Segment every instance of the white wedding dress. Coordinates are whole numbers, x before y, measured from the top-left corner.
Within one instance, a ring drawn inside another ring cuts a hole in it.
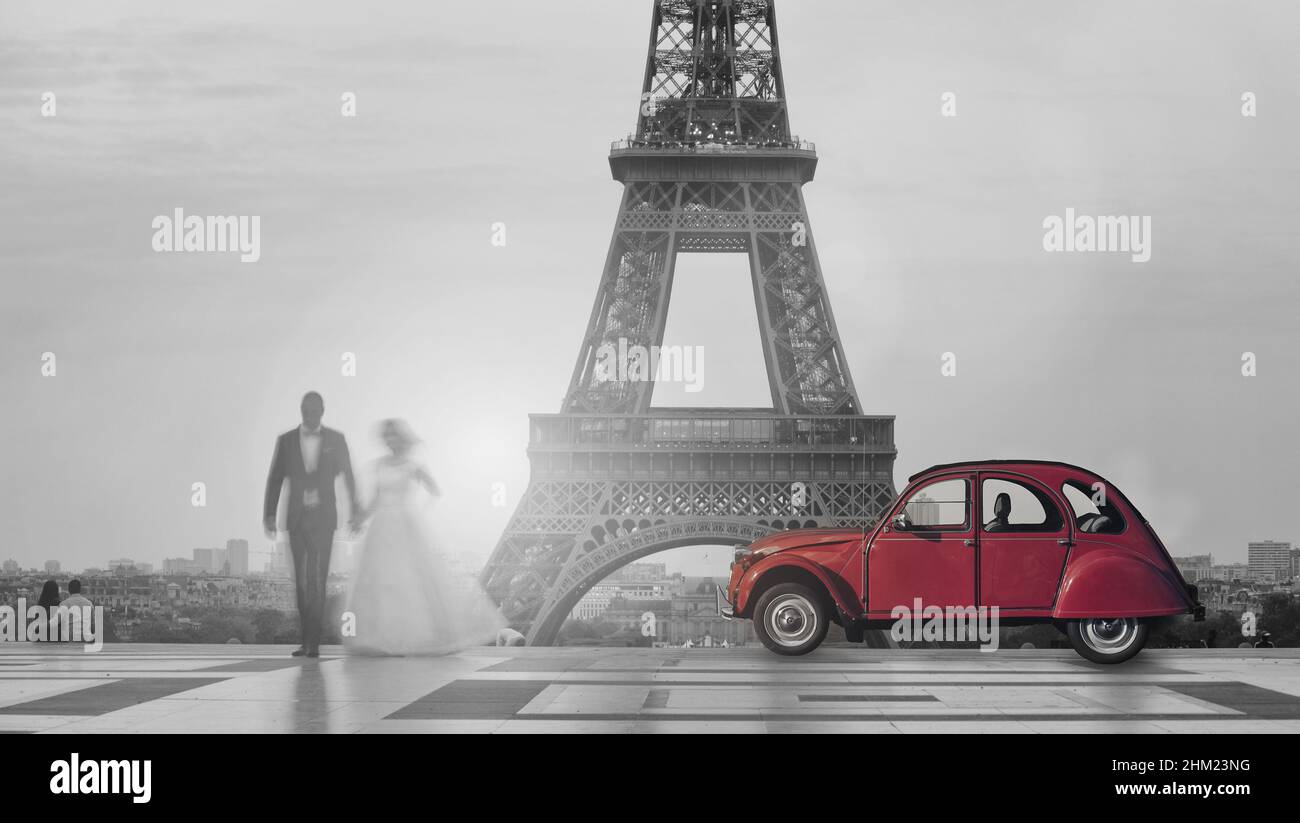
[[[374,510],[359,553],[348,609],[354,617],[355,636],[344,636],[344,646],[353,653],[379,655],[433,655],[450,653],[473,645],[491,644],[506,621],[473,577],[455,574],[436,547],[426,508],[417,500],[416,492],[423,487],[417,478],[418,464],[408,460],[384,459],[377,463],[377,483]]]

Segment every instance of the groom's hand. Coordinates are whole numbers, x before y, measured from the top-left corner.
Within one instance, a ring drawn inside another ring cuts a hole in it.
[[[267,517],[264,521],[264,528],[267,538],[274,540],[276,537],[277,533],[275,517]]]

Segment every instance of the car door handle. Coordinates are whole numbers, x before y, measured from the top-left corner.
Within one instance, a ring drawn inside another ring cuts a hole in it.
[[[1068,538],[1061,538],[1057,540],[1058,545],[1065,546],[1071,546],[1074,542]]]
[[[966,547],[972,547],[976,544],[973,539],[964,539],[963,542]]]

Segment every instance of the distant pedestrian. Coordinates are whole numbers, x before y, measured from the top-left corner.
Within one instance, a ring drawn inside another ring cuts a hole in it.
[[[62,605],[71,608],[84,608],[93,607],[93,603],[81,593],[82,589],[82,585],[80,579],[73,579],[68,584],[68,588],[69,596],[62,601]]]
[[[56,580],[47,580],[44,584],[37,604],[44,613],[38,617],[38,624],[29,626],[29,637],[35,629],[39,634],[39,640],[51,640],[51,610],[56,608],[59,604],[59,587]]]
[[[86,640],[93,635],[93,619],[92,615],[93,603],[81,593],[82,587],[80,580],[74,579],[68,583],[69,596],[60,603],[60,640]],[[51,620],[51,629],[56,623]]]

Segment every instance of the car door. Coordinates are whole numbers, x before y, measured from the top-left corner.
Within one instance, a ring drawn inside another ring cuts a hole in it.
[[[975,605],[976,557],[974,546],[974,522],[972,500],[974,474],[943,475],[913,488],[890,512],[868,550],[866,582],[868,613],[875,617],[888,617],[893,607],[902,605],[912,609],[918,597],[923,607],[970,607]],[[897,522],[900,514],[907,514],[907,523],[901,526]]]
[[[979,504],[982,514],[977,536],[979,565],[979,605],[1007,609],[1048,609],[1053,605],[1072,539],[1072,529],[1055,496],[1046,487],[1027,477],[997,472],[980,472]],[[1000,511],[998,497],[1008,505],[1008,511]]]

